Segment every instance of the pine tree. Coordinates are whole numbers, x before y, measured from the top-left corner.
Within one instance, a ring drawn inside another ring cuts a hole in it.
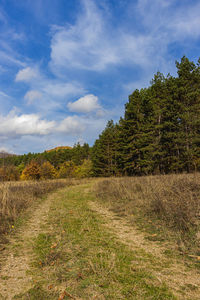
[[[115,125],[116,130],[115,149],[115,154],[117,165],[117,174],[132,175],[178,172],[200,170],[200,59],[196,65],[183,56],[180,63],[176,63],[178,71],[178,77],[173,77],[169,75],[166,78],[160,73],[155,74],[150,87],[146,89],[136,90],[129,96],[129,100],[125,107],[125,113],[123,118],[120,118],[119,123]],[[110,144],[106,140],[107,127],[95,143],[93,159],[97,174],[110,174],[108,171],[109,161],[106,157],[106,145]]]
[[[113,122],[112,119],[110,122],[109,120],[105,129],[96,141],[93,147],[92,153],[93,171],[94,175],[97,176],[112,176],[116,175],[117,171],[116,154],[116,126]]]
[[[141,94],[139,90],[135,90],[132,95],[129,96],[129,100],[125,107],[125,111],[124,118],[121,118],[118,127],[119,134],[118,135],[118,163],[122,166],[123,170],[123,174],[128,175],[132,175],[141,173],[141,167],[140,162],[142,158],[142,154],[140,150],[141,142],[143,143],[142,139],[142,135],[143,121],[144,117],[142,103],[142,98]]]
[[[183,168],[189,172],[195,169],[195,162],[199,155],[199,141],[200,109],[200,72],[199,61],[197,66],[187,58],[184,56],[181,60],[181,62],[176,62],[178,77],[177,81],[178,89],[178,99],[180,107],[179,117],[180,129],[179,136],[179,140],[181,156],[180,158],[182,162]]]

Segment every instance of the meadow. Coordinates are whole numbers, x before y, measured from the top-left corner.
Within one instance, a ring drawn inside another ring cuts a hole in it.
[[[195,247],[199,256],[200,228],[200,173],[192,174],[179,174],[156,176],[128,177],[116,178],[108,178],[96,184],[96,195],[100,200],[120,217],[127,217],[130,223],[137,223],[139,227],[143,230],[149,231],[152,235],[152,239],[163,240],[167,240],[174,239],[181,251],[186,252]]]
[[[52,191],[62,187],[74,184],[75,180],[71,179],[58,179],[56,180],[30,181],[26,181],[16,182],[17,181],[9,182],[4,182],[0,183],[0,242],[4,240],[5,234],[9,233],[14,227],[15,222],[20,215],[23,219],[23,214],[26,210],[28,208],[32,206],[36,200],[40,198],[46,194]]]
[[[200,257],[199,249],[200,241],[199,229],[200,187],[200,174],[185,174],[158,176],[76,179],[13,182],[1,183],[0,188],[1,210],[1,241],[8,236],[9,243],[1,247],[0,298],[5,299],[65,299],[136,299],[199,299],[199,291],[200,281],[199,277]]]

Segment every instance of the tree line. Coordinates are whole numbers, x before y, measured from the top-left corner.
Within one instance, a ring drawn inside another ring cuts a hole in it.
[[[62,178],[66,177],[115,176],[135,176],[153,174],[163,174],[187,172],[200,171],[200,58],[196,64],[184,56],[180,62],[176,62],[177,76],[175,77],[169,74],[165,77],[161,72],[155,74],[148,88],[136,89],[129,97],[128,101],[125,105],[125,110],[124,115],[116,124],[112,120],[107,122],[107,126],[99,136],[92,147],[85,143],[84,145],[77,144],[72,148],[62,149],[58,149],[41,153],[30,153],[22,155],[10,156],[4,158],[0,158],[0,180],[33,179]]]
[[[148,88],[136,89],[129,97],[128,101],[125,105],[125,113],[115,125],[112,120],[108,122],[106,127],[94,144],[92,154],[93,172],[95,176],[118,176],[129,175],[127,176],[154,174],[162,174],[186,172],[191,172],[200,170],[200,58],[196,64],[184,56],[180,62],[176,62],[177,73],[176,77],[169,75],[165,76],[159,72],[155,74]]]
[[[53,150],[49,151],[45,151],[42,153],[30,153],[22,155],[16,155],[0,158],[0,181],[22,180],[49,179],[57,178],[76,177],[88,177],[92,176],[92,166],[90,156],[91,149],[87,143],[82,144],[81,146],[79,142],[72,147],[66,147],[66,149],[58,149]]]

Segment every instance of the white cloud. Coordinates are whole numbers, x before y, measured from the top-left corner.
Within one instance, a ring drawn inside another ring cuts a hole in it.
[[[42,98],[42,95],[39,91],[35,90],[31,90],[29,91],[25,94],[24,99],[27,100],[27,103],[30,104],[34,102],[36,100],[38,100]]]
[[[69,97],[74,96],[79,96],[86,93],[86,91],[82,84],[81,84],[76,81],[67,82],[60,79],[50,79],[41,71],[37,65],[35,68],[28,67],[21,70],[17,73],[16,77],[16,81],[24,81],[28,84],[30,89],[24,96],[24,99],[28,102],[26,103],[34,105],[37,110],[44,115],[50,115],[56,109],[61,110],[62,106],[62,101],[66,101]],[[48,104],[48,110],[46,109]],[[41,101],[34,101],[39,100]]]
[[[8,31],[3,35],[3,29],[0,30],[0,62],[7,67],[13,66],[13,73],[18,67],[19,71],[16,76],[16,82],[24,82],[28,83],[29,90],[24,97],[27,102],[33,104],[32,108],[40,114],[20,114],[19,111],[5,117],[0,117],[1,126],[0,131],[1,140],[5,137],[22,137],[27,140],[39,140],[38,145],[45,140],[50,142],[57,138],[64,141],[74,141],[74,137],[80,135],[87,141],[93,142],[105,125],[107,119],[113,118],[117,119],[119,115],[123,114],[122,99],[119,105],[119,98],[124,99],[124,94],[147,85],[153,74],[158,70],[165,73],[170,72],[175,73],[176,69],[174,65],[175,55],[197,53],[198,45],[192,42],[200,37],[200,3],[174,0],[155,0],[119,1],[124,7],[117,5],[112,12],[113,5],[106,0],[102,2],[91,0],[79,0],[83,7],[74,23],[51,27],[51,58],[49,64],[55,76],[49,73],[49,68],[39,69],[45,64],[36,61],[35,64],[13,50],[21,48],[12,46],[24,39],[23,35],[14,31]],[[1,111],[7,113],[12,105],[18,105],[25,113],[25,109],[21,104],[19,99],[9,98],[0,90]],[[102,100],[107,101],[107,107],[111,107],[112,99],[116,99],[112,110],[104,111],[101,107],[97,97],[91,94],[98,90],[93,86],[99,81],[105,89],[101,92]],[[78,116],[63,116],[66,108],[65,104],[70,101],[67,106],[69,111],[82,114]],[[123,8],[122,14],[116,15],[116,9]],[[100,74],[92,74],[88,71],[102,72]],[[119,70],[113,69],[113,66],[123,67]],[[191,49],[193,45],[197,46],[194,53]],[[86,90],[88,84],[93,90]],[[8,90],[13,96],[14,90]],[[7,42],[7,35],[12,41]],[[21,87],[17,87],[18,94]],[[79,79],[83,84],[79,83]]]
[[[6,153],[4,152],[12,154],[14,153],[13,150],[12,150],[8,147],[0,147],[0,153]]]
[[[156,0],[152,2],[145,0],[139,0],[137,6],[140,16],[141,14],[143,24],[148,28],[152,37],[155,37],[156,34],[160,34],[162,43],[166,43],[168,44],[175,41],[182,40],[186,38],[198,38],[200,35],[200,21],[199,17],[200,9],[200,4],[195,2],[192,6],[190,2],[181,4],[175,0]]]
[[[115,39],[112,38],[112,35],[108,34],[108,31],[106,27],[106,21],[105,14],[103,17],[93,1],[89,0],[83,0],[83,13],[78,18],[76,24],[72,26],[54,27],[51,45],[51,65],[54,70],[58,68],[65,68],[72,67],[80,69],[101,71],[111,64],[115,64],[120,62],[121,58],[117,48],[120,44],[121,41],[117,42],[119,32],[115,33]]]
[[[23,33],[21,32],[16,31],[16,28],[11,25],[10,19],[6,12],[3,9],[1,4],[0,11],[0,24],[1,22],[0,31],[0,61],[3,66],[5,70],[9,69],[13,67],[25,67],[24,57],[21,56],[16,49],[16,42],[20,41],[24,41],[25,37]]]
[[[1,125],[0,130],[0,140],[3,147],[5,143],[6,148],[12,149],[16,153],[22,153],[30,151],[36,152],[51,148],[51,144],[62,145],[72,145],[81,139],[92,144],[94,140],[103,129],[104,129],[107,122],[107,117],[98,118],[92,115],[83,116],[72,115],[74,116],[67,116],[60,120],[47,120],[36,114],[21,114],[16,110],[11,112],[6,116],[0,116],[0,121]]]
[[[174,18],[173,23],[171,21],[168,25],[168,27],[174,34],[174,39],[178,40],[183,39],[189,38],[187,37],[194,38],[194,39],[199,38],[200,34],[200,20],[199,16],[200,12],[200,4],[198,3],[197,5],[182,9],[183,10],[178,11]]]
[[[15,79],[17,82],[20,81],[30,82],[31,81],[34,79],[38,78],[39,75],[38,70],[30,67],[27,67],[23,69],[18,72]]]
[[[61,98],[71,95],[78,95],[84,92],[85,92],[84,88],[79,84],[75,82],[63,82],[65,83],[60,82],[46,81],[46,83],[44,82],[42,89],[45,93],[51,96]]]
[[[186,38],[196,38],[200,36],[200,17],[199,19],[200,8],[200,4],[190,5],[180,5],[174,0],[157,0],[153,1],[144,0],[140,0],[129,8],[129,18],[134,21],[120,23],[120,26],[111,26],[108,12],[99,9],[95,1],[87,0],[82,0],[83,8],[82,12],[78,17],[74,25],[58,26],[54,26],[52,31],[51,50],[51,60],[50,65],[54,73],[59,75],[69,71],[69,68],[84,70],[103,71],[110,66],[131,65],[138,65],[144,69],[157,69],[162,67],[162,63],[169,64],[166,57],[169,45],[177,41],[181,41]],[[139,20],[139,26],[135,23]]]
[[[59,125],[56,129],[56,131],[67,134],[71,134],[71,135],[80,133],[85,129],[83,124],[81,124],[78,118],[79,117],[74,116],[70,116],[61,121]]]
[[[52,120],[50,121],[41,119],[39,115],[35,114],[23,114],[19,115],[13,110],[6,116],[0,116],[0,137],[5,139],[14,138],[30,135],[31,136],[44,136],[50,134],[56,134],[60,133],[61,134],[71,135],[80,133],[84,130],[84,126],[81,122],[77,116],[69,116],[64,119],[60,121],[56,121]]]
[[[0,91],[0,97],[9,98],[11,97],[2,91]]]
[[[0,50],[0,60],[3,66],[4,65],[13,65],[11,66],[16,65],[22,67],[26,66],[24,65],[26,64],[22,61],[21,61],[17,58],[16,57],[17,55],[11,51],[6,49],[4,50]]]
[[[53,121],[48,121],[40,119],[39,115],[33,114],[28,114],[16,115],[15,112],[12,112],[6,116],[0,116],[0,124],[1,122],[0,131],[0,136],[10,137],[14,137],[26,135],[45,135],[50,133],[51,131],[55,126],[55,122]]]
[[[87,96],[82,97],[76,101],[74,102],[69,102],[67,106],[68,108],[71,112],[84,113],[88,113],[99,110],[101,108],[98,102],[98,97],[92,94],[85,95]]]

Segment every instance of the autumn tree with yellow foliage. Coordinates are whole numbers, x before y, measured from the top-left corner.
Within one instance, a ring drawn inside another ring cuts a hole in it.
[[[43,163],[40,168],[40,173],[41,179],[51,179],[56,178],[57,173],[55,168],[54,167],[50,162],[47,161]]]
[[[21,178],[21,180],[39,180],[41,176],[40,175],[40,167],[38,163],[34,161],[31,161],[25,168],[22,173]]]
[[[61,164],[61,165],[59,169],[58,176],[59,178],[63,178],[74,177],[75,175],[75,171],[76,167],[73,161],[68,161]]]

